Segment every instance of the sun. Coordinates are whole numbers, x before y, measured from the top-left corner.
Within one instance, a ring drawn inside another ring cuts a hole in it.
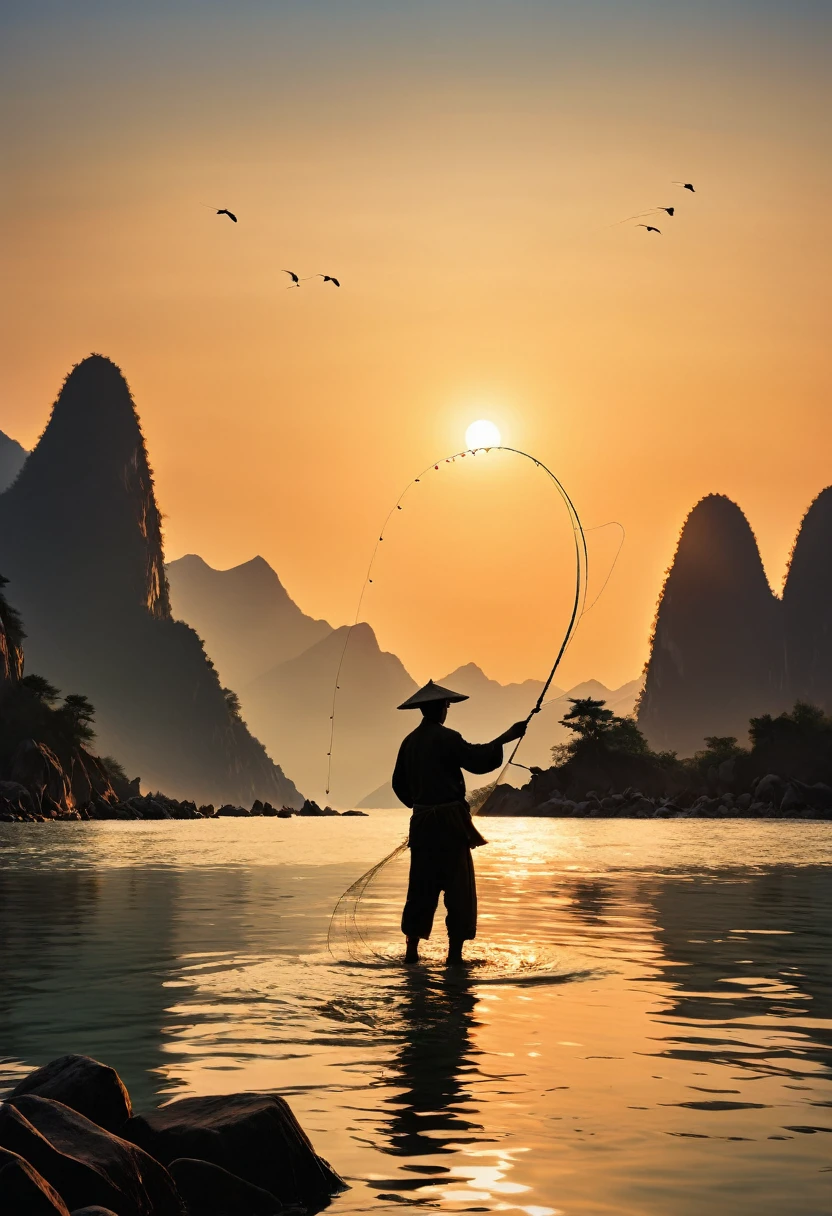
[[[470,424],[466,431],[465,440],[468,449],[499,447],[501,443],[501,435],[499,430],[493,422],[480,419]]]

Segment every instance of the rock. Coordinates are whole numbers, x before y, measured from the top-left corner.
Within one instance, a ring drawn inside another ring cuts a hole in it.
[[[292,817],[296,813],[294,809],[286,807],[282,807],[277,813],[277,817],[282,818],[288,818]]]
[[[109,774],[100,759],[87,752],[83,747],[77,747],[72,753],[70,767],[70,786],[75,804],[84,805],[97,797],[109,802],[117,802],[119,797],[112,784]],[[122,791],[123,797],[129,797],[128,788]]]
[[[58,759],[47,746],[32,739],[22,740],[18,746],[11,761],[10,772],[11,779],[27,788],[31,793],[36,805],[40,806],[47,795],[62,813],[74,807],[69,781]]]
[[[519,790],[507,784],[495,789],[479,812],[482,816],[526,815],[531,813],[534,805],[534,796],[529,789]]]
[[[818,782],[810,785],[794,778],[790,783],[803,799],[803,805],[817,809],[832,809],[832,787],[822,782]]]
[[[94,1167],[75,1157],[56,1148],[10,1102],[0,1103],[0,1147],[24,1158],[60,1195],[62,1199],[70,1208],[96,1201],[119,1204],[119,1189]]]
[[[751,793],[746,792],[739,795],[736,799],[736,806],[742,810],[747,810],[750,806],[752,801],[752,797]]]
[[[15,1153],[0,1148],[0,1211],[5,1216],[69,1216],[69,1210],[59,1195],[31,1164]]]
[[[157,800],[148,798],[143,800],[143,804],[141,808],[142,818],[149,820],[168,820],[173,818],[171,812]]]
[[[249,811],[245,808],[238,806],[234,806],[230,804],[226,804],[217,810],[216,815],[224,817],[249,817]]]
[[[656,810],[654,802],[642,796],[632,802],[628,808],[628,813],[638,815],[642,813],[647,814],[651,814]]]
[[[323,809],[313,800],[306,799],[297,814],[301,816],[322,816],[324,813]]]
[[[275,1095],[238,1094],[222,1096],[187,1098],[172,1102],[147,1115],[135,1117],[129,1122],[125,1135],[166,1165],[181,1157],[197,1158],[219,1166],[278,1197],[284,1203],[305,1202],[331,1196],[347,1187],[326,1161],[317,1155],[285,1100]]]
[[[59,1152],[84,1164],[99,1174],[119,1196],[115,1208],[120,1216],[182,1216],[182,1205],[172,1180],[166,1169],[139,1147],[105,1130],[62,1103],[32,1094],[24,1094],[7,1100]],[[99,1196],[89,1196],[95,1202]]]
[[[368,817],[367,812],[355,809],[350,809],[342,812],[342,817]]]
[[[117,1071],[87,1056],[70,1054],[57,1058],[26,1076],[8,1095],[12,1099],[23,1094],[33,1094],[60,1102],[89,1119],[104,1129],[118,1134],[132,1114],[130,1099]]]
[[[527,813],[535,817],[561,817],[566,813],[564,809],[565,805],[562,799],[556,798],[552,798],[536,805]]]
[[[215,809],[213,804],[206,804],[199,807],[199,810],[203,817],[210,818],[215,817]]]
[[[265,809],[262,800],[256,799],[253,803],[250,810],[250,814],[258,816],[263,815]]]
[[[753,791],[755,802],[767,802],[780,801],[783,795],[785,784],[777,774],[768,774],[758,781]]]
[[[35,811],[35,803],[28,789],[17,781],[8,781],[2,780],[0,784],[0,798],[7,800],[10,804],[24,808],[30,813]],[[16,813],[12,811],[7,813]]]
[[[792,783],[788,783],[779,804],[779,809],[782,814],[787,814],[795,810],[805,807],[806,803],[805,797],[799,789]]]
[[[180,1158],[170,1163],[169,1169],[179,1192],[192,1216],[226,1216],[230,1213],[243,1213],[247,1216],[273,1216],[281,1211],[282,1205],[273,1194],[210,1162],[191,1158]]]
[[[169,808],[173,818],[179,820],[194,820],[202,817],[191,802],[181,802]]]

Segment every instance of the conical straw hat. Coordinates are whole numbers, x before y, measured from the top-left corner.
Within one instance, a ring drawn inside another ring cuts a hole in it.
[[[439,685],[431,680],[400,705],[396,708],[403,710],[407,709],[418,708],[426,704],[439,701],[460,702],[469,699],[467,695],[455,692]]]

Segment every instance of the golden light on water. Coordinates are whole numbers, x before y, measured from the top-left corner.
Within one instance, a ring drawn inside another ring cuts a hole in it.
[[[471,423],[466,431],[465,437],[466,447],[470,449],[497,447],[501,445],[501,434],[497,426],[491,421],[481,419]]]

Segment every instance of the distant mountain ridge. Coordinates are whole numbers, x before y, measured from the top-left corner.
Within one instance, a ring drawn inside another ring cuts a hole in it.
[[[260,556],[225,571],[214,570],[195,554],[168,564],[173,609],[198,630],[225,680],[235,673],[244,717],[276,758],[288,767],[307,795],[345,807],[363,798],[362,806],[395,805],[386,789],[401,739],[415,724],[415,716],[395,709],[418,685],[396,655],[382,651],[370,624],[335,628],[306,616],[287,594],[275,572]],[[451,724],[475,742],[490,739],[530,712],[543,685],[534,679],[504,686],[486,676],[475,663],[467,663],[437,681],[469,696],[470,700],[453,707]],[[548,765],[552,745],[566,737],[559,721],[568,707],[567,694],[553,685],[543,712],[533,719],[523,749],[523,762]],[[640,680],[612,692],[594,680],[573,689],[574,695],[595,695],[614,698],[619,714],[632,711]],[[326,791],[333,690],[342,652],[344,656],[336,702],[331,792]],[[375,786],[382,790],[382,802],[367,801]],[[247,683],[241,677],[245,671],[257,672]],[[314,640],[304,649],[305,638]]]
[[[240,691],[245,715],[258,735],[280,756],[291,757],[292,772],[306,793],[318,800],[329,797],[336,806],[350,805],[390,774],[405,723],[395,708],[418,687],[397,656],[381,650],[371,626],[362,622],[349,631],[346,625],[332,631],[307,650],[266,672]],[[331,795],[325,794],[333,692],[343,654],[335,712]]]
[[[11,485],[25,462],[28,452],[16,441],[0,430],[0,493]]]
[[[166,567],[173,613],[196,629],[202,638],[223,682],[240,689],[273,667],[294,657],[325,637],[333,629],[327,622],[308,617],[289,596],[272,567],[260,555],[227,570],[215,570],[196,554],[190,554],[168,563]]]
[[[511,722],[526,718],[536,701],[543,682],[531,681],[505,686],[490,680],[472,663],[439,682],[460,691],[465,691],[464,682],[471,690],[471,701],[452,705],[446,724],[474,742],[486,741],[501,733]],[[548,768],[552,761],[551,748],[569,738],[569,731],[561,725],[561,720],[570,707],[570,698],[592,697],[603,700],[621,716],[632,714],[642,685],[641,679],[635,679],[613,691],[596,680],[585,681],[566,691],[550,687],[551,699],[546,700],[540,713],[533,717],[516,759],[521,765]],[[389,808],[399,805],[388,778],[356,804],[359,809]],[[493,704],[478,708],[477,686],[482,690],[492,684]],[[487,785],[497,774],[467,777],[468,789]],[[400,729],[400,738],[417,724],[419,718],[413,714],[413,720]],[[502,707],[496,690],[504,687],[508,695]],[[519,771],[522,781],[529,776],[518,770],[511,775],[516,785]],[[504,759],[508,759],[509,749],[505,749]],[[466,679],[467,668],[474,668]],[[469,712],[467,720],[463,713],[467,708]]]
[[[0,572],[9,579],[9,593],[26,620],[28,657],[37,671],[59,686],[88,695],[95,706],[99,749],[118,756],[129,770],[172,795],[206,801],[250,802],[255,798],[299,804],[299,792],[272,761],[235,711],[234,697],[223,688],[193,628],[172,617],[162,546],[161,524],[144,440],[129,389],[119,369],[108,359],[94,354],[76,366],[66,379],[41,438],[12,486],[0,496]]]

